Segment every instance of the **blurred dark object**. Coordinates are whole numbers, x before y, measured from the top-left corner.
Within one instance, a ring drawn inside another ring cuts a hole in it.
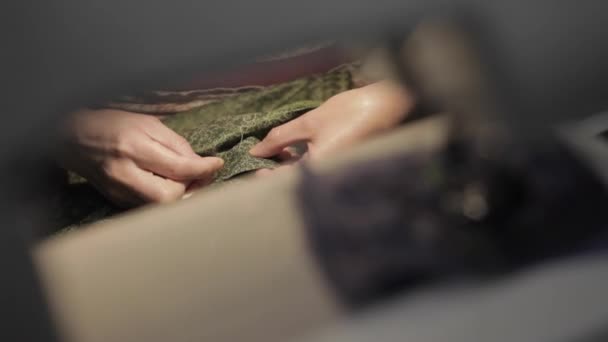
[[[357,306],[381,299],[390,294],[435,280],[455,277],[495,275],[553,257],[562,257],[587,250],[590,244],[606,245],[608,195],[603,176],[608,169],[600,164],[608,155],[608,144],[597,145],[597,134],[579,133],[574,127],[561,136],[553,123],[540,124],[533,119],[523,121],[507,112],[509,108],[501,105],[499,88],[490,67],[484,65],[483,51],[469,22],[445,18],[424,22],[408,37],[404,46],[394,45],[394,61],[401,63],[405,78],[422,99],[449,113],[450,127],[448,143],[438,155],[407,155],[363,163],[335,177],[307,175],[301,188],[302,203],[313,243],[328,274],[347,303]]]
[[[307,173],[300,187],[301,201],[312,243],[339,296],[353,308],[358,309],[420,286],[453,279],[490,279],[554,258],[605,250],[608,245],[607,212],[608,194],[602,181],[571,151],[557,140],[547,140],[542,144],[501,151],[502,160],[471,159],[474,163],[457,159],[463,152],[448,148],[445,155],[411,154],[360,163],[339,174],[318,176]]]

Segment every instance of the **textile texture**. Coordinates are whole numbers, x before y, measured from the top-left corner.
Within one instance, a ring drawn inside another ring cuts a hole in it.
[[[317,107],[330,97],[353,87],[351,74],[352,66],[346,65],[332,70],[326,73],[314,75],[289,82],[266,87],[245,87],[237,89],[223,89],[187,92],[191,95],[184,101],[189,109],[164,118],[163,123],[188,140],[195,152],[203,156],[217,156],[223,158],[225,163],[223,169],[215,176],[214,183],[225,182],[245,173],[264,168],[272,168],[278,165],[277,160],[253,157],[247,152],[273,128],[294,119],[306,112]],[[63,231],[104,219],[121,212],[120,208],[114,206],[81,177],[69,172],[65,184],[52,201],[57,216],[53,218],[55,228]],[[135,97],[126,97],[119,102],[115,102],[109,107],[127,109],[145,105],[145,95],[130,103]],[[165,93],[170,99],[175,104],[183,94]],[[196,107],[190,108],[194,98],[198,102]],[[168,101],[160,100],[156,104],[163,106]],[[151,101],[146,108],[150,109],[155,103]],[[158,92],[151,97],[159,98]]]

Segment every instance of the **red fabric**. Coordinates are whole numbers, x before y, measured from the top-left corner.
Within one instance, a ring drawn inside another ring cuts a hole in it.
[[[265,86],[285,82],[312,74],[325,72],[335,67],[348,62],[346,57],[337,47],[328,47],[298,56],[272,61],[260,62],[244,66],[220,74],[200,76],[179,90],[207,89],[218,88],[232,88],[251,85],[256,85]]]

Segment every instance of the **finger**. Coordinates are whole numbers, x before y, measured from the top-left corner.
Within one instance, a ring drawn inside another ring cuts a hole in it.
[[[184,195],[186,188],[186,183],[164,178],[142,169],[132,162],[125,167],[122,182],[140,198],[146,203],[165,203],[177,200]]]
[[[255,172],[255,176],[261,176],[261,177],[270,175],[274,171],[271,169],[260,169]]]
[[[257,144],[250,150],[250,154],[257,157],[270,157],[278,154],[285,148],[293,144],[311,139],[313,131],[309,121],[304,116],[277,127],[273,128],[262,141]]]
[[[136,142],[133,155],[131,157],[139,167],[164,177],[175,180],[183,180],[206,179],[212,178],[215,172],[223,166],[223,160],[215,157],[201,157],[197,155],[186,156],[180,155],[153,140],[142,139]]]
[[[301,156],[299,153],[292,148],[291,147],[287,147],[280,152],[278,153],[277,158],[282,162],[292,162],[295,160],[299,159]]]
[[[130,189],[124,186],[123,184],[114,182],[97,182],[91,180],[91,184],[101,193],[114,204],[119,207],[127,209],[145,204],[145,203],[141,197]]]
[[[349,136],[339,135],[341,134],[336,134],[330,137],[320,136],[317,142],[309,144],[308,152],[303,159],[317,160],[330,156],[334,155],[339,152],[347,149],[357,144],[357,139]]]
[[[159,120],[155,120],[150,130],[146,132],[151,139],[155,141],[176,153],[180,155],[187,156],[192,156],[196,154],[187,140],[183,137],[165,125]]]
[[[187,199],[191,197],[194,193],[194,189],[193,191],[187,191],[182,197],[182,199]]]
[[[286,148],[277,155],[278,159],[281,161],[281,165],[278,168],[298,162],[303,156],[296,151],[289,147]],[[260,169],[255,172],[255,176],[266,176],[272,174],[277,168],[273,169],[269,169],[265,168],[266,169]]]
[[[105,181],[97,182],[96,186],[111,200],[116,204],[125,207],[130,207],[152,202],[168,202],[178,198],[185,191],[186,185],[184,182],[178,182],[162,178],[139,168],[131,159],[126,159],[113,160],[105,166]]]

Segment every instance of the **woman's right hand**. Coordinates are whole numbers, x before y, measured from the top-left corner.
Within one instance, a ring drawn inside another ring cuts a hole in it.
[[[223,160],[215,157],[202,157],[196,154],[185,139],[164,125],[157,117],[117,110],[104,110],[82,110],[71,114],[67,127],[65,145],[60,160],[62,165],[84,177],[109,199],[118,205],[128,207],[154,202],[168,202],[181,198],[192,183],[198,186],[211,182],[216,171],[223,167]]]
[[[398,125],[408,114],[414,106],[415,101],[412,95],[403,87],[390,81],[381,81],[364,87],[351,90],[336,95],[329,99],[319,107],[295,119],[280,126],[273,128],[263,140],[251,149],[250,154],[256,157],[286,156],[291,157],[288,148],[296,143],[307,143],[307,157],[314,160],[336,154],[374,135],[379,134]]]

